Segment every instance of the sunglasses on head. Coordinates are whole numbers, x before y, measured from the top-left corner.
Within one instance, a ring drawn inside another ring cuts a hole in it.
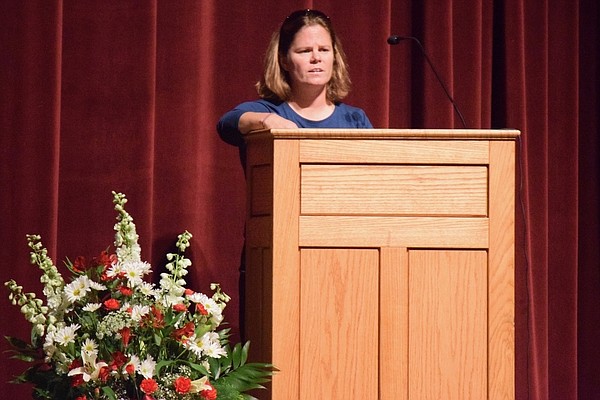
[[[320,11],[312,9],[304,9],[302,10],[298,10],[292,13],[287,17],[286,18],[285,22],[287,22],[295,20],[302,17],[309,16],[319,17],[326,20],[329,20],[329,17],[327,15]]]

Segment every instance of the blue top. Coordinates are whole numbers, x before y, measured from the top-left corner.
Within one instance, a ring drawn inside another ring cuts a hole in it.
[[[265,112],[274,113],[284,118],[294,122],[300,128],[371,128],[373,127],[366,114],[362,109],[341,103],[336,103],[334,111],[330,116],[322,120],[316,121],[307,119],[301,116],[297,113],[285,102],[276,102],[264,99],[254,101],[244,102],[222,116],[217,125],[217,130],[221,138],[228,143],[239,146],[243,145],[244,141],[241,133],[238,129],[239,120],[242,114],[246,112]]]

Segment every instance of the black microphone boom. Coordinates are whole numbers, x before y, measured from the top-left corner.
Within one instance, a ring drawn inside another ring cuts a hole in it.
[[[391,45],[395,45],[399,44],[402,40],[412,40],[417,43],[422,53],[434,74],[439,83],[443,89],[447,97],[450,101],[456,113],[459,117],[464,128],[467,129],[466,123],[464,118],[453,98],[450,94],[442,80],[433,65],[420,41],[416,37],[408,36],[404,36],[392,35],[387,39],[387,43]]]

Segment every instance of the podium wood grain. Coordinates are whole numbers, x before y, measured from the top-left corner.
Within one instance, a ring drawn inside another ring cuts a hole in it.
[[[246,337],[252,341],[251,356],[257,360],[273,362],[280,371],[274,377],[266,397],[279,400],[367,398],[372,399],[514,399],[514,167],[516,130],[337,130],[299,129],[251,132],[247,137],[248,211],[246,253]]]

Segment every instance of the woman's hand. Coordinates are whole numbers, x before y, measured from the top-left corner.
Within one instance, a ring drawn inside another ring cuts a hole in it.
[[[295,123],[280,116],[274,113],[245,112],[239,119],[238,128],[240,132],[244,134],[254,130],[271,129],[283,129],[288,128],[293,129],[298,127]]]

